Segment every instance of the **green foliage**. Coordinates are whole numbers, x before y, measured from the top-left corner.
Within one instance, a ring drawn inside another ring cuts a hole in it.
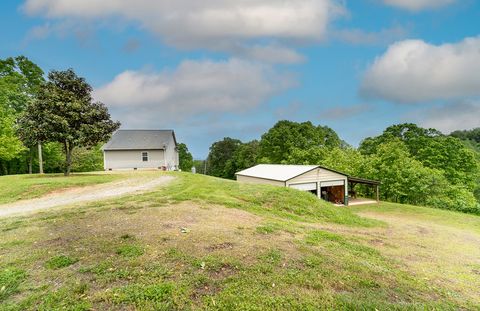
[[[340,147],[342,143],[337,134],[330,128],[326,126],[315,126],[310,122],[299,123],[285,120],[278,122],[266,133],[262,137],[260,144],[260,157],[262,162],[277,163],[281,163],[286,162],[291,151],[296,148],[303,150],[313,147],[328,147],[326,148]]]
[[[0,59],[0,163],[4,163],[10,161],[20,156],[25,149],[22,143],[16,134],[14,127],[15,121],[17,116],[36,95],[40,87],[43,83],[43,71],[24,56],[19,56],[15,58]],[[1,174],[6,173],[5,163]]]
[[[227,167],[226,163],[231,159],[237,150],[241,146],[242,142],[239,140],[227,137],[220,141],[216,142],[211,145],[207,161],[207,173],[212,176],[232,179],[234,177],[235,171],[234,167],[230,166]]]
[[[21,152],[25,150],[21,141],[16,135],[14,128],[15,119],[15,115],[12,111],[8,111],[6,107],[0,103],[0,161],[9,161],[13,159],[18,156]]]
[[[371,165],[369,177],[382,181],[381,190],[381,194],[382,198],[390,201],[420,205],[425,205],[448,209],[471,212],[478,212],[475,207],[476,203],[472,193],[463,185],[454,185],[445,177],[444,172],[440,169],[434,169],[423,166],[421,162],[412,158],[405,143],[398,139],[379,145],[375,154],[371,156]]]
[[[457,138],[445,136],[433,129],[424,129],[412,124],[401,124],[388,127],[381,136],[364,139],[359,149],[363,154],[371,158],[371,170],[364,172],[368,176],[382,181],[382,198],[392,201],[431,206],[468,212],[480,213],[479,194],[475,202],[475,195],[480,192],[479,188],[480,174],[480,156],[474,149],[470,148]]]
[[[10,296],[18,291],[19,286],[26,278],[26,272],[23,270],[15,268],[7,268],[0,271],[0,302],[4,300]]]
[[[312,147],[304,150],[298,148],[294,148],[288,157],[287,163],[290,164],[315,165],[319,165],[351,175],[356,176],[362,176],[367,169],[368,171],[368,163],[369,159],[361,154],[360,152],[350,147],[344,148],[336,147],[332,148],[318,147]]]
[[[62,268],[67,267],[74,264],[79,261],[77,260],[79,259],[68,257],[70,256],[62,255],[57,255],[59,256],[55,256],[48,260],[45,264],[46,267],[53,270]]]
[[[112,132],[119,128],[120,123],[111,121],[107,108],[101,103],[92,101],[92,87],[82,78],[77,76],[73,70],[69,69],[65,71],[51,71],[48,76],[49,80],[39,93],[38,99],[28,105],[25,112],[19,120],[19,133],[23,141],[57,142],[62,144],[65,152],[65,175],[70,174],[72,162],[72,151],[77,147],[92,147],[108,139]]]
[[[103,171],[103,153],[101,149],[102,144],[99,144],[91,148],[81,147],[75,149],[72,153],[72,172],[86,172]]]
[[[185,143],[180,143],[179,145],[178,143],[179,163],[179,168],[183,171],[190,172],[194,164],[193,163],[193,157],[191,153],[189,152],[188,148]]]
[[[116,254],[117,254],[124,257],[131,258],[138,257],[144,254],[144,249],[136,245],[127,244],[129,245],[123,245],[118,248],[117,247]]]
[[[206,174],[206,160],[194,160],[193,163],[194,168],[195,166],[196,172],[197,173],[202,174]]]
[[[259,142],[255,140],[250,142],[240,144],[233,154],[231,158],[226,161],[225,166],[225,171],[228,172],[228,177],[234,179],[235,173],[242,170],[253,166],[257,164],[258,157],[259,153]]]
[[[454,137],[458,138],[462,140],[472,141],[477,143],[480,144],[480,127],[470,130],[458,131],[451,132],[453,133],[449,134]]]
[[[451,137],[446,137],[439,132],[433,129],[424,129],[419,127],[414,124],[399,124],[387,128],[382,135],[372,138],[368,138],[362,141],[359,149],[363,154],[372,155],[376,153],[379,146],[397,139],[401,140],[405,145],[410,155],[427,167],[441,170],[447,179],[453,184],[466,186],[471,189],[475,187],[480,166],[474,152],[470,150],[458,139]]]
[[[0,105],[7,109],[11,109],[17,113],[22,112],[33,97],[34,99],[44,83],[43,72],[39,67],[24,56],[19,56],[14,58],[10,57],[0,61]]]
[[[160,284],[146,285],[134,284],[115,289],[114,290],[111,296],[106,298],[107,301],[111,301],[115,304],[120,304],[129,303],[134,305],[143,309],[160,310],[171,310],[175,309],[175,303],[173,299],[173,294],[174,286],[169,283],[158,283]]]

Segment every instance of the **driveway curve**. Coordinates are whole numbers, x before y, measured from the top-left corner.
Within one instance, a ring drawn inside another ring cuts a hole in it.
[[[150,180],[140,179],[133,178],[105,184],[68,189],[53,192],[44,196],[35,199],[23,200],[11,203],[0,205],[0,217],[16,216],[49,209],[56,207],[101,200],[125,195],[135,193],[139,193],[147,191],[160,186],[165,185],[175,178],[171,176],[164,176]]]

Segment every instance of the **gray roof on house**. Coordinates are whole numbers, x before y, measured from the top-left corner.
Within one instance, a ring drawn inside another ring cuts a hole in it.
[[[112,136],[108,143],[107,143],[101,148],[104,150],[158,150],[165,149],[165,146],[168,145],[172,136],[176,145],[177,144],[174,132],[173,130],[117,130]]]

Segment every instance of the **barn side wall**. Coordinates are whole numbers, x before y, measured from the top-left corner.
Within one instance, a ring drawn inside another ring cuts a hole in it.
[[[263,184],[267,184],[279,186],[285,186],[285,184],[284,182],[271,180],[253,177],[238,175],[236,176],[237,180],[237,181],[246,183]]]

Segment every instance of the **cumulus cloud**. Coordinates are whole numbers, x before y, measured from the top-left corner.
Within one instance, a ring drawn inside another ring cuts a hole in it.
[[[453,3],[457,0],[383,0],[385,4],[393,6],[415,12],[427,9],[437,8],[445,6]]]
[[[467,100],[455,103],[451,103],[438,107],[434,107],[420,112],[421,117],[419,120],[420,125],[427,128],[435,128],[445,133],[450,133],[455,130],[465,130],[480,127],[480,100]]]
[[[466,39],[458,43],[452,44],[432,45],[420,40],[408,40],[395,43],[389,47],[386,53],[376,59],[366,72],[361,85],[361,92],[364,96],[404,103],[426,102],[428,101],[470,97],[480,95],[480,37]]]
[[[224,113],[242,113],[252,110],[268,100],[272,96],[290,87],[295,83],[293,78],[277,73],[267,66],[252,62],[235,59],[217,62],[211,61],[184,61],[174,70],[160,72],[138,71],[126,71],[119,74],[110,82],[96,89],[95,98],[104,102],[110,107],[115,116],[132,124],[150,124],[161,121],[178,122],[187,121],[194,116],[216,115]]]
[[[206,48],[217,50],[253,40],[273,39],[286,41],[295,40],[304,41],[319,40],[325,36],[330,20],[345,10],[340,0],[250,0],[246,1],[230,0],[212,0],[204,1],[182,0],[164,0],[160,1],[144,0],[131,1],[127,0],[26,0],[23,9],[26,13],[33,15],[43,15],[49,18],[60,20],[64,19],[82,21],[113,19],[120,19],[130,21],[157,35],[168,44],[180,48]],[[299,57],[284,49],[273,49],[268,46],[262,50],[257,46],[253,46],[252,56],[258,56],[263,59],[266,53],[272,55],[277,51],[281,56],[274,56],[281,60],[285,59],[289,62]]]

